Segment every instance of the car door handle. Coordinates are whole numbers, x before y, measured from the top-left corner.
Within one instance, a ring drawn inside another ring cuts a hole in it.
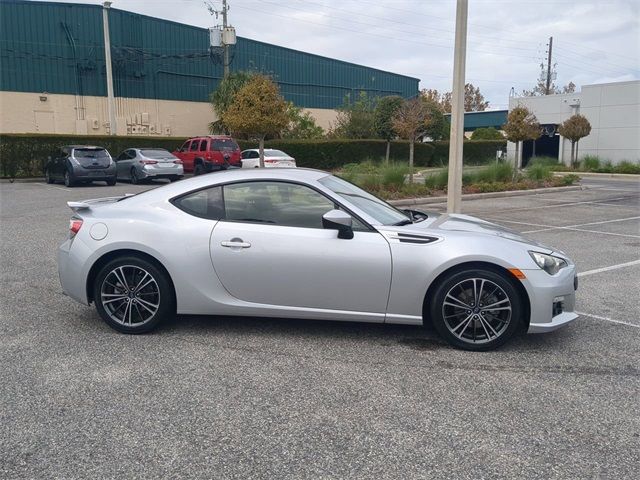
[[[225,247],[234,248],[250,248],[251,244],[247,242],[244,242],[240,239],[233,239],[229,241],[223,241],[221,242],[221,246]]]

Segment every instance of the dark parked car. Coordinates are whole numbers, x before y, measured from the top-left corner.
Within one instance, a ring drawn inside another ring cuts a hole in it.
[[[108,151],[104,147],[80,145],[68,145],[61,148],[56,157],[50,158],[45,166],[45,176],[47,183],[54,183],[61,180],[68,187],[83,183],[95,181],[104,181],[111,186],[115,185],[117,180],[116,165]]]

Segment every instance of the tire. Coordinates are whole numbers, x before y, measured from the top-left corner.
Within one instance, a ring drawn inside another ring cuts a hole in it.
[[[113,178],[106,181],[106,184],[109,186],[115,186],[117,182],[117,177],[113,177]]]
[[[176,314],[174,290],[166,273],[153,263],[145,259],[134,256],[124,256],[115,259],[106,264],[97,274],[93,287],[93,296],[98,313],[110,327],[122,333],[135,334],[147,333],[157,328],[162,322],[174,319]]]
[[[72,187],[76,185],[76,183],[72,175],[68,169],[66,171],[65,169],[64,179],[64,183],[66,187]]]
[[[199,163],[195,165],[194,172],[194,176],[201,175],[205,173],[204,168],[205,167],[201,164],[203,163]]]
[[[45,172],[45,179],[47,184],[51,184],[55,183],[55,181],[51,176],[48,169]]]
[[[487,269],[480,268],[454,272],[445,277],[436,290],[429,310],[431,322],[440,335],[450,344],[457,348],[474,351],[485,351],[497,348],[506,342],[522,328],[524,311],[522,299],[512,280],[505,275]]]
[[[140,183],[140,181],[137,175],[136,170],[135,168],[132,168],[130,172],[130,183],[135,185]]]

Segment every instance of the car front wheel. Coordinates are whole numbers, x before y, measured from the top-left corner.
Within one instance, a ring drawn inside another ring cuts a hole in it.
[[[153,263],[141,258],[128,256],[115,259],[104,266],[97,275],[93,288],[95,304],[98,312],[104,321],[111,327],[120,332],[132,334],[146,333],[156,328],[163,322],[175,317],[175,298],[173,289],[167,274]]]
[[[430,310],[430,317],[435,328],[446,341],[455,347],[467,350],[484,351],[499,347],[519,331],[523,321],[522,317],[524,311],[520,294],[507,276],[488,269],[472,269],[453,273],[447,276],[436,290]]]

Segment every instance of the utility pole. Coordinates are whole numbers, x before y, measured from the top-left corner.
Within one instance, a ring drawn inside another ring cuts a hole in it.
[[[552,47],[553,39],[552,35],[549,39],[548,50],[547,68],[546,75],[546,89],[545,94],[550,95],[551,86],[552,78]]]
[[[455,40],[452,99],[451,122],[447,202],[447,213],[460,213],[461,207],[464,125],[464,101],[466,50],[468,0],[457,0]]]
[[[107,93],[107,99],[109,122],[110,135],[116,135],[117,128],[114,96],[113,81],[111,55],[111,50],[109,30],[109,12],[112,2],[106,0],[103,4],[103,25],[104,39],[105,57],[106,71]]]
[[[229,8],[227,0],[222,0],[222,10],[217,10],[213,5],[213,1],[205,0],[205,4],[210,14],[218,19],[220,14],[222,15],[222,19],[221,42],[223,50],[223,78],[227,78],[229,74],[230,61],[229,58],[229,46],[236,44],[235,31],[233,28],[229,28],[228,21],[228,12]],[[220,25],[218,25],[211,30],[215,30],[220,29]],[[220,47],[217,43],[216,45],[212,45],[212,47]]]
[[[223,78],[227,78],[229,74],[229,45],[226,43],[224,43],[223,46],[224,51],[223,52],[224,57],[223,62]],[[227,0],[222,0],[223,33],[228,26],[227,19],[228,9]]]

